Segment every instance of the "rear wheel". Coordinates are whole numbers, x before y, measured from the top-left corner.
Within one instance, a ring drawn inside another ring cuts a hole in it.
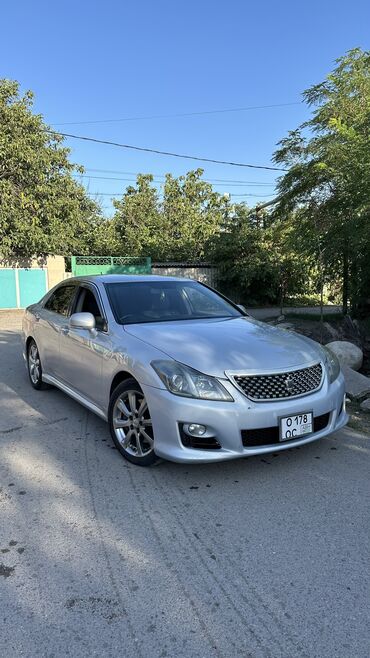
[[[117,386],[112,395],[109,406],[108,418],[111,434],[116,447],[127,460],[137,465],[146,466],[153,464],[156,460],[154,449],[154,438],[152,422],[149,411],[148,405],[143,392],[137,382],[130,378]]]
[[[48,388],[48,385],[43,383],[42,378],[42,369],[40,357],[39,353],[38,348],[33,338],[28,344],[27,355],[27,359],[28,371],[31,384],[37,391],[44,388]]]

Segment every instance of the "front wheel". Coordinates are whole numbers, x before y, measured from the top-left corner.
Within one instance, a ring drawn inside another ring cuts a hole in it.
[[[154,449],[154,437],[152,423],[147,402],[143,392],[137,382],[133,379],[128,379],[117,386],[112,395],[109,406],[108,417],[111,435],[116,447],[127,460],[137,465],[146,466],[152,465],[156,460]]]

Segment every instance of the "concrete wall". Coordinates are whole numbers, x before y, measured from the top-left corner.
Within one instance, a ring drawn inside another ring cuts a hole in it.
[[[47,270],[47,287],[49,289],[64,279],[65,269],[65,261],[63,256],[49,256],[45,258],[42,257],[38,258],[25,258],[4,260],[4,259],[0,260],[0,269],[13,268],[20,269],[18,268],[32,269],[41,268]]]
[[[22,258],[0,259],[0,269],[15,268],[42,268],[46,267],[47,262],[46,258],[41,257],[39,258]]]
[[[63,256],[48,256],[47,259],[47,268],[48,288],[50,289],[65,278],[65,260]]]
[[[63,256],[54,256],[45,258],[0,259],[0,309],[6,309],[25,308],[31,304],[39,301],[48,290],[64,279],[65,275],[65,261]]]
[[[0,259],[0,269],[14,268],[18,269],[22,268],[27,269],[35,269],[39,268],[47,270],[47,288],[49,289],[64,279],[65,271],[65,261],[63,256],[49,256],[45,258],[42,257],[38,258],[30,258],[8,259],[10,260]]]
[[[248,307],[246,310],[254,317],[259,320],[271,319],[279,317],[281,313],[280,307]],[[302,315],[300,314],[315,315],[319,320],[320,314],[320,307],[316,306],[309,306],[305,307],[283,307],[283,315],[295,314]],[[336,305],[325,305],[323,308],[323,315],[342,314],[342,306]]]

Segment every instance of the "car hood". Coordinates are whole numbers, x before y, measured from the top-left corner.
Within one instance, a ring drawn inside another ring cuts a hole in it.
[[[302,366],[317,361],[322,357],[319,346],[307,338],[250,318],[244,318],[193,320],[125,325],[125,331],[161,351],[173,359],[204,373],[218,377],[225,377],[225,371],[243,371],[247,373],[255,371],[275,371]]]

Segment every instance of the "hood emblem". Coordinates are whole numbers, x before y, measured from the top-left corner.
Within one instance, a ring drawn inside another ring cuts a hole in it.
[[[293,377],[288,376],[285,380],[285,384],[286,390],[290,393],[293,391],[294,387],[294,381]]]

